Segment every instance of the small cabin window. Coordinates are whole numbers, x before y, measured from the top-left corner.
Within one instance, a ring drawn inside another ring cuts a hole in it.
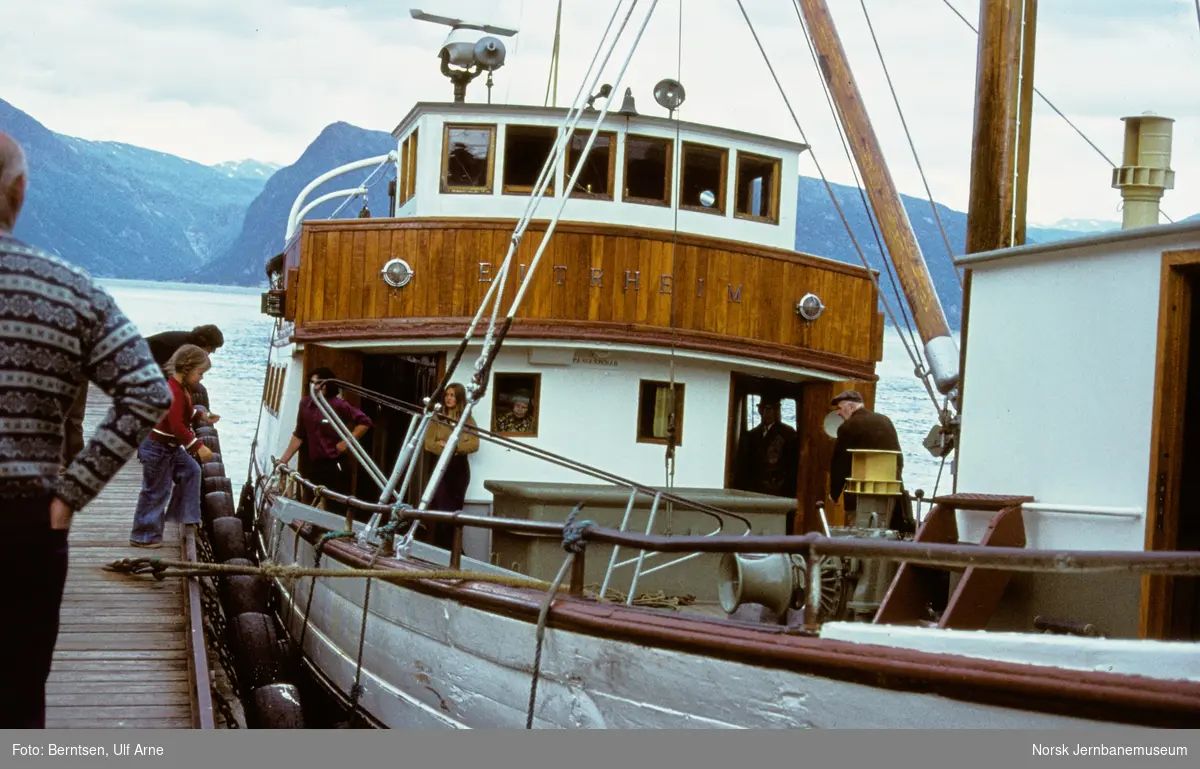
[[[686,142],[682,146],[682,164],[680,200],[680,208],[721,215],[725,214],[725,197],[728,151],[723,148]]]
[[[492,431],[510,437],[535,438],[538,433],[538,419],[540,388],[540,374],[496,373],[493,380]]]
[[[397,207],[402,206],[415,196],[417,151],[418,141],[418,134],[415,129],[403,142],[401,148],[399,162],[400,177],[397,202]]]
[[[668,205],[671,183],[672,147],[670,140],[656,137],[629,135],[625,144],[624,199],[630,202],[657,205]]]
[[[598,132],[570,195],[581,198],[611,200],[615,167],[615,134],[611,132]],[[568,182],[575,169],[591,134],[590,130],[577,130],[573,135],[568,151],[567,176]]]
[[[670,424],[672,393],[671,383],[662,381],[642,380],[639,386],[637,441],[643,443],[667,443],[668,431]],[[674,382],[674,445],[682,444],[682,432],[684,408],[684,387],[682,383]]]
[[[495,125],[447,125],[445,129],[441,192],[446,193],[491,193],[493,186]]]
[[[735,215],[739,218],[746,218],[775,223],[779,222],[780,159],[740,152],[737,157],[736,200],[736,208]]]
[[[559,130],[554,127],[519,125],[508,125],[506,129],[504,157],[503,192],[510,194],[532,194],[536,188],[547,159],[551,156]],[[550,196],[554,195],[556,170],[551,170],[551,176],[544,194]]]

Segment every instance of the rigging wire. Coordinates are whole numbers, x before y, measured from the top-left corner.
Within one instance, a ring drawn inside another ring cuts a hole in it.
[[[900,324],[896,320],[890,305],[881,289],[862,248],[857,239],[839,202],[810,144],[809,152],[825,187],[860,258],[877,292],[882,299],[885,311],[895,327],[900,328]],[[796,114],[767,55],[741,0],[736,0],[750,31],[799,133],[804,144],[809,144],[804,131]],[[918,370],[924,370],[920,360],[909,346],[909,342],[901,333],[900,338],[910,358]],[[939,410],[937,400],[928,381],[927,375],[922,378],[933,401],[935,410]]]
[[[1033,91],[1061,118],[1094,150],[1111,166],[1115,168],[1117,164],[1105,153],[1052,102],[1034,85]],[[942,0],[943,4],[947,7],[970,29],[978,36],[978,29],[948,0]],[[1159,213],[1171,223],[1175,221],[1160,208]],[[1197,6],[1198,23],[1200,23],[1200,0],[1196,0]]]
[[[557,106],[558,78],[560,51],[560,42],[562,15],[563,0],[559,0],[557,7],[555,29],[551,58],[551,64],[548,76],[546,93],[543,106]],[[550,102],[553,95],[553,104]]]
[[[677,334],[676,319],[676,290],[675,282],[679,233],[678,221],[683,192],[682,180],[683,160],[680,139],[681,129],[680,106],[674,110],[675,126],[675,145],[679,163],[679,173],[672,173],[677,192],[674,196],[673,215],[673,235],[671,261],[672,284],[669,305],[669,317],[671,332],[671,344],[669,362],[669,376],[667,430],[667,445],[664,459],[667,490],[673,488],[676,464],[676,437],[678,428],[675,379]],[[677,52],[677,81],[682,83],[682,46],[683,0],[678,1]],[[666,534],[671,535],[673,528],[673,504],[668,500],[666,514]]]
[[[861,202],[878,249],[884,269],[897,300],[904,323],[903,329],[897,324],[897,332],[903,339],[903,334],[906,330],[918,357],[914,362],[918,378],[924,366],[920,351],[920,347],[913,329],[913,321],[909,318],[907,304],[901,293],[887,250],[884,245],[874,212],[870,205],[865,193],[865,183],[860,178],[857,165],[851,151],[840,111],[833,97],[829,83],[821,77],[822,89],[834,121],[840,141],[855,183],[855,188]],[[793,0],[793,6],[801,26],[805,33],[807,45],[815,67],[821,72],[821,67],[815,46],[797,2]]]
[[[940,233],[961,289],[963,288],[963,279],[959,268],[953,264],[954,252],[942,221],[933,195],[921,162],[896,91],[866,4],[866,0],[859,0],[875,48],[907,140],[911,150]]]

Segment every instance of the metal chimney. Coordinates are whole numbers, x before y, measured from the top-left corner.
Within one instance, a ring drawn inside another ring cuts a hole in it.
[[[1149,113],[1122,118],[1125,123],[1125,138],[1122,165],[1112,170],[1112,187],[1120,190],[1124,202],[1122,229],[1159,224],[1159,203],[1165,191],[1173,188],[1175,173],[1170,167],[1173,126],[1174,120]]]

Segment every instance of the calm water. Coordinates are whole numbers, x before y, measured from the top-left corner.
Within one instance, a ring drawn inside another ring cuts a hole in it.
[[[104,286],[145,336],[166,330],[188,329],[206,323],[216,323],[225,334],[225,344],[213,357],[213,367],[204,377],[213,409],[223,417],[219,423],[223,458],[236,493],[248,475],[249,451],[260,408],[266,357],[273,322],[259,311],[261,289],[136,281],[102,280]],[[877,389],[877,409],[891,417],[898,429],[905,454],[905,484],[910,489],[924,488],[927,497],[932,495],[941,462],[926,451],[921,443],[936,419],[936,410],[920,382],[913,375],[913,366],[895,329],[888,329],[885,340],[885,355],[878,368],[881,380]],[[950,466],[947,461],[938,489],[943,493],[950,489]],[[784,421],[795,422],[785,403]]]

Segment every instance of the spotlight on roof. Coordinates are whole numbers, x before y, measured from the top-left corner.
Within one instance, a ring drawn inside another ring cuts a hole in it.
[[[488,102],[491,103],[492,73],[505,63],[506,49],[499,37],[511,37],[517,34],[518,30],[487,24],[469,23],[463,20],[425,12],[417,7],[409,12],[414,19],[445,25],[451,28],[439,52],[442,73],[453,82],[455,102],[465,102],[466,86],[483,72],[487,71]]]

